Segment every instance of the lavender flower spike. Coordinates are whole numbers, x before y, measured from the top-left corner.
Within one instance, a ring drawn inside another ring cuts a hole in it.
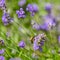
[[[45,6],[45,10],[49,12],[51,12],[52,6],[50,3],[47,3]]]
[[[25,42],[24,41],[20,41],[18,45],[19,47],[24,48],[25,46]]]
[[[34,42],[33,44],[33,48],[34,50],[38,50],[39,49],[39,45],[38,47],[37,43]]]
[[[10,17],[8,13],[4,13],[2,17],[2,22],[5,24],[3,25],[7,25],[13,22],[13,18]]]
[[[0,0],[0,8],[2,8],[4,6],[5,2],[5,0]]]
[[[38,24],[33,20],[32,19],[31,24],[33,29],[40,30],[40,25]]]
[[[26,0],[20,0],[18,4],[18,5],[22,7],[23,6],[26,4]]]
[[[0,56],[0,60],[5,60],[4,56]]]
[[[30,12],[31,16],[34,16],[37,11],[38,13],[38,6],[35,4],[28,4],[26,10],[26,11]]]
[[[18,18],[25,18],[26,16],[25,15],[25,11],[24,13],[23,8],[20,8],[20,10],[17,10],[16,13],[18,16]]]
[[[37,4],[32,4],[33,6],[34,12],[37,12],[39,9]]]
[[[1,51],[0,49],[0,54],[3,54],[4,53],[4,49],[2,49]]]
[[[42,51],[42,47],[44,44],[45,39],[43,38],[45,38],[45,34],[43,33],[44,34],[40,34],[34,37],[33,48],[34,50],[38,50]],[[44,39],[44,40],[43,41],[43,39]]]

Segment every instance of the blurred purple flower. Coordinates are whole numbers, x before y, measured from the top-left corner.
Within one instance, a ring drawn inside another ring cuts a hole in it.
[[[26,4],[26,0],[20,0],[18,4],[18,5],[22,7],[23,6]]]
[[[36,36],[35,36],[33,44],[33,48],[34,50],[38,50],[42,52],[42,46],[44,45],[45,39],[45,34],[43,33],[41,34],[40,34]]]
[[[46,24],[42,24],[40,27],[40,29],[45,30],[47,31],[48,29],[48,25]]]
[[[4,53],[4,49],[2,49],[1,51],[0,49],[0,54],[3,54]]]
[[[36,39],[33,44],[33,48],[34,50],[38,50],[42,51],[42,47],[44,43],[45,42],[42,42],[38,43],[37,39]]]
[[[37,12],[39,9],[37,5],[38,4],[32,4],[33,6],[34,12]]]
[[[20,41],[18,45],[19,47],[24,48],[25,46],[25,42],[24,41]]]
[[[54,17],[50,14],[47,15],[43,17],[44,21],[42,24],[37,24],[33,19],[31,23],[33,28],[37,30],[46,30],[46,31],[50,30],[54,27],[56,26],[56,21]]]
[[[33,11],[33,7],[32,4],[28,4],[26,8],[26,11],[32,12]]]
[[[33,29],[40,30],[40,25],[38,24],[33,20],[31,21],[32,27]]]
[[[5,0],[0,0],[0,10],[1,8],[4,13],[6,11],[6,7]]]
[[[33,48],[34,50],[38,50],[39,49],[39,45],[38,47],[37,42],[34,42],[33,44]]]
[[[0,60],[5,60],[4,56],[0,56]]]
[[[30,15],[33,16],[36,14],[34,13],[38,11],[38,6],[35,4],[28,4],[26,8],[26,11],[28,11],[32,14]]]
[[[46,41],[41,39],[46,36],[44,34],[40,34],[36,36],[35,36],[33,44],[33,48],[34,50],[38,50],[42,51],[42,46],[44,45],[44,41]]]
[[[2,22],[5,24],[3,25],[7,25],[13,22],[13,18],[10,17],[8,13],[4,13],[2,17]]]
[[[25,15],[25,11],[24,13],[23,8],[20,8],[20,10],[17,10],[16,13],[18,16],[18,18],[25,18],[26,16]]]
[[[42,51],[42,47],[44,44],[44,42],[42,41],[39,43],[37,39],[36,39],[33,44],[33,48],[34,50],[38,50]]]
[[[56,21],[55,18],[50,15],[48,15],[44,17],[44,22],[41,26],[41,29],[46,30],[52,30],[50,29],[56,25]]]
[[[0,0],[0,8],[2,8],[4,6],[5,2],[5,0]]]
[[[40,25],[38,24],[34,24],[32,27],[37,30],[40,30]]]
[[[49,3],[48,2],[45,6],[45,10],[49,12],[51,11],[52,7],[53,6]]]

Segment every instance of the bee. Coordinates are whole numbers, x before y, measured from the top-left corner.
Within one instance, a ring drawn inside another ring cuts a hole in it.
[[[0,40],[0,45],[3,45],[4,43],[4,41],[2,40]]]
[[[46,35],[43,33],[44,34],[39,34],[35,36],[31,37],[30,41],[32,42],[30,43],[33,43],[36,39],[39,46],[40,46],[44,43],[46,39]]]
[[[35,42],[34,41],[34,38],[37,36],[34,36],[30,38],[31,43]]]

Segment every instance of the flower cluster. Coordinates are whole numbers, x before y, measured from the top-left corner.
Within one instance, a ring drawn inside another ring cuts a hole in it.
[[[38,6],[35,4],[28,4],[26,8],[26,11],[29,11],[32,17],[33,16],[34,16],[36,11],[37,13],[38,11]]]
[[[56,25],[56,21],[55,18],[48,15],[49,16],[45,16],[44,18],[44,22],[41,26],[41,29],[46,30],[51,30],[51,28],[52,28]]]
[[[7,25],[13,22],[13,18],[10,17],[8,13],[4,13],[2,17],[2,22],[5,24],[3,25]]]
[[[3,12],[2,21],[4,24],[4,25],[8,25],[13,22],[13,18],[10,17],[8,11],[7,13],[6,7],[5,0],[0,0],[0,8],[1,8]]]
[[[4,53],[4,49],[1,49],[0,52],[0,54],[3,54]]]
[[[33,29],[40,30],[40,28],[41,28],[39,24],[37,24],[33,19],[31,22]]]
[[[42,46],[44,45],[45,39],[46,37],[44,33],[42,34],[40,34],[34,37],[33,48],[34,50],[38,50],[38,48],[41,52],[42,50]]]
[[[51,12],[52,6],[50,3],[48,3],[45,5],[45,9],[47,12]]]
[[[12,19],[7,11],[5,0],[0,0],[0,8],[2,11],[3,12],[2,21],[5,26],[8,25],[13,22],[13,17]],[[4,52],[4,48],[0,49],[0,60],[5,60],[4,56],[1,55],[3,55],[5,51]],[[4,40],[0,40],[0,46],[4,46]]]
[[[18,45],[19,47],[24,48],[25,46],[25,42],[24,41],[20,41]]]
[[[20,8],[20,10],[18,10],[17,9],[16,14],[18,14],[18,18],[25,18],[25,11],[24,13],[23,8]]]
[[[5,52],[3,48],[1,49],[0,50],[0,60],[5,60],[4,56],[1,55],[4,54],[4,52]],[[4,44],[4,41],[2,40],[0,40],[0,46]]]
[[[44,16],[42,16],[43,22],[42,24],[39,24],[34,21],[31,22],[31,24],[34,29],[39,30],[43,30],[45,31],[40,31],[43,32],[48,32],[46,34],[49,32],[46,31],[49,31],[56,26],[56,20],[54,16],[53,18],[52,11],[52,5],[48,3],[48,4],[45,5],[45,11],[48,13]],[[24,22],[22,26],[25,30],[24,32],[26,33],[22,33],[25,35],[23,39],[24,39],[26,35],[28,38],[26,39],[29,39],[29,36],[35,34],[34,32],[39,33],[38,35],[34,36],[32,40],[34,41],[32,41],[33,45],[33,48],[34,52],[38,50],[41,51],[42,51],[42,48],[44,44],[47,39],[46,40],[46,35],[44,33],[41,33],[37,31],[34,31],[35,32],[32,31],[30,32],[30,30],[28,30],[23,27],[24,26],[26,22],[25,23]],[[20,9],[18,10],[16,10],[16,14],[18,15],[18,18],[25,18],[26,16],[25,11],[25,9],[27,13],[28,12],[32,15],[30,16],[34,16],[36,12],[38,12],[39,9],[37,5],[35,4],[28,4],[25,8],[24,10],[24,4],[26,4],[26,0],[20,0],[18,4],[20,7]],[[13,47],[12,45],[14,45],[14,44],[11,44],[11,45],[10,47],[7,48],[6,46],[7,50],[10,49],[12,50],[8,50],[11,51],[11,56],[14,52],[15,53],[14,56],[11,57],[7,51],[7,53],[9,56],[9,58],[7,59],[12,60],[22,60],[19,58],[21,56],[22,58],[22,56],[27,57],[26,55],[24,55],[27,52],[23,50],[24,47],[25,49],[26,44],[22,39],[19,43],[18,41],[18,47],[16,46],[13,48],[11,48],[11,47],[12,46]],[[0,0],[0,8],[1,8],[3,12],[2,21],[5,26],[10,25],[13,21],[15,19],[11,18],[11,17],[9,13],[8,13],[6,9],[5,0]],[[5,60],[5,57],[2,55],[6,52],[5,51],[4,48],[0,49],[0,60]],[[9,40],[11,40],[9,39],[13,40],[10,36],[10,30],[6,33],[6,34],[8,38],[5,39]],[[15,34],[14,37],[13,34],[17,31],[15,31],[11,34],[15,40],[16,39],[20,39],[22,38],[18,36],[17,37],[18,38],[14,38],[17,36]],[[0,45],[3,45],[4,43],[4,41],[2,40],[0,40]],[[16,28],[20,24],[18,22],[18,24],[17,26],[15,24],[12,26],[15,27],[16,26]],[[60,34],[58,37],[58,41],[60,44]],[[18,57],[14,57],[16,53],[18,56],[19,54],[19,57]],[[31,28],[30,24],[29,26],[29,29]],[[11,32],[12,31],[15,29],[12,28]],[[53,38],[51,37],[47,36],[49,37],[47,38]],[[19,49],[17,50],[13,51],[15,50],[13,49]],[[28,25],[30,22],[30,21],[26,21],[29,22]],[[26,50],[28,51],[27,47]],[[30,34],[32,33],[33,32],[33,33],[34,34]],[[24,34],[28,33],[27,34],[27,35]],[[13,42],[14,43],[12,40],[11,43]],[[26,54],[28,55],[30,53]],[[9,29],[8,27],[7,30]],[[21,28],[20,31],[22,30]],[[22,34],[21,36],[23,37]],[[18,35],[20,35],[19,33]],[[10,41],[8,42],[10,43]],[[22,49],[20,49],[21,47]],[[24,53],[24,54],[21,54],[23,53]],[[30,60],[30,57],[29,58]]]
[[[5,4],[5,0],[0,0],[0,8],[4,8]]]
[[[4,56],[0,56],[0,60],[5,60]]]
[[[47,12],[48,14],[42,17],[44,21],[43,24],[40,25],[40,24],[38,24],[36,22],[34,24],[32,24],[32,27],[35,28],[36,30],[46,30],[46,31],[51,30],[52,28],[56,26],[56,20],[55,17],[53,17],[52,13],[51,13],[51,9],[52,9],[51,4],[49,4],[45,6],[45,10],[47,10]],[[32,22],[31,23],[32,23]]]
[[[22,7],[23,6],[26,4],[26,0],[20,0],[18,4],[18,5]]]
[[[37,11],[38,13],[39,8],[38,8],[37,4],[28,4],[26,8],[26,11],[30,12],[31,16],[34,16]],[[23,8],[20,8],[20,10],[17,10],[16,13],[18,16],[18,18],[25,18],[26,17],[25,14],[25,10],[24,12]],[[25,5],[26,1],[27,0],[22,0],[17,4],[22,7],[24,5]]]

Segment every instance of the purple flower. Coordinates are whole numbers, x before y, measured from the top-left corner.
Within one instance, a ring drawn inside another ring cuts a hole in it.
[[[49,3],[48,2],[45,6],[45,10],[50,12],[52,8],[52,5]]]
[[[40,30],[40,25],[38,24],[34,24],[33,27],[34,29],[39,30]]]
[[[20,0],[18,4],[18,5],[22,7],[22,6],[26,4],[26,0]]]
[[[42,47],[44,43],[44,40],[41,40],[43,39],[41,38],[46,36],[44,34],[40,34],[38,35],[34,38],[33,47],[34,50],[38,50],[42,51],[42,50],[41,46]]]
[[[0,56],[0,60],[5,60],[4,56]]]
[[[31,14],[31,16],[34,16],[36,14],[34,13],[38,11],[38,6],[35,4],[28,4],[26,10],[27,12],[28,10]]]
[[[40,24],[38,24],[34,21],[31,22],[33,28],[37,30],[46,30],[46,31],[50,30],[54,27],[56,26],[56,21],[54,17],[50,14],[47,15],[43,17],[44,21],[43,24],[38,25]]]
[[[5,2],[5,0],[0,0],[0,8],[4,6]]]
[[[37,43],[37,42],[34,41],[33,45],[33,49],[36,50],[40,49],[39,48],[39,47]]]
[[[2,23],[3,21],[4,25],[7,25],[8,23],[8,19],[7,18],[8,14],[4,13],[6,14],[3,14],[2,19]]]
[[[37,12],[39,9],[37,5],[36,4],[32,4],[33,6],[34,12]]]
[[[4,49],[2,49],[1,51],[0,49],[0,54],[3,54],[4,53]]]
[[[5,0],[0,0],[0,8],[1,10],[2,8],[3,12],[7,10],[6,9]]]
[[[33,12],[33,8],[32,4],[28,4],[26,10],[27,11],[31,12],[32,10]]]
[[[38,24],[33,20],[31,22],[33,29],[40,30],[40,25]]]
[[[13,22],[13,18],[10,17],[8,13],[4,13],[2,17],[2,23],[3,21],[4,25],[8,25],[8,24]]]
[[[23,8],[20,8],[20,10],[17,10],[16,13],[18,16],[18,18],[25,18],[26,16],[25,15],[25,11],[24,13]]]
[[[44,22],[41,26],[41,29],[46,30],[51,30],[56,24],[55,18],[49,15],[48,15],[44,17]]]
[[[24,48],[25,46],[25,42],[24,41],[20,41],[18,45],[19,47]]]
[[[47,31],[48,29],[48,25],[44,23],[44,25],[43,23],[40,27],[40,29],[45,30]]]

